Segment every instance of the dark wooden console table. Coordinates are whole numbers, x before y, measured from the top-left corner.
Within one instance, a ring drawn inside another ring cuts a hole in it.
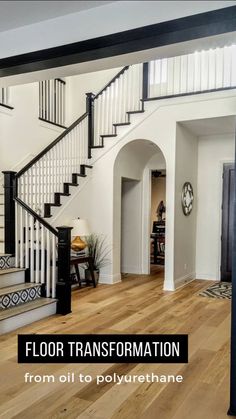
[[[81,256],[71,256],[70,262],[71,266],[74,266],[75,268],[75,273],[77,277],[78,282],[81,288],[82,285],[79,270],[79,264],[82,264],[87,263],[88,265],[91,276],[92,282],[95,289],[96,285],[96,282],[94,274],[94,268],[93,261],[92,257],[84,255],[79,255]]]

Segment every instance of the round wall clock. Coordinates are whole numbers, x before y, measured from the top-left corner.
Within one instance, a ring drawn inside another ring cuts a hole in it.
[[[190,182],[185,182],[182,189],[182,207],[184,215],[186,216],[190,215],[191,212],[193,208],[193,201],[194,199],[193,188]]]

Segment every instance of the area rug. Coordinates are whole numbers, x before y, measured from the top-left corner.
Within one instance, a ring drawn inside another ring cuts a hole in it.
[[[201,296],[214,298],[227,299],[231,299],[232,291],[232,284],[227,282],[220,282],[212,285],[205,290],[200,293],[199,295]]]

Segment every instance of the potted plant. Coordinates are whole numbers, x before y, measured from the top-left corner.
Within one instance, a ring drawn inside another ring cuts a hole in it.
[[[100,235],[94,234],[90,234],[92,235],[87,236],[85,240],[87,245],[86,249],[86,253],[92,258],[94,267],[94,274],[96,282],[98,282],[100,269],[108,265],[110,262],[107,256],[108,256],[111,250],[105,243],[106,238]],[[91,276],[88,267],[87,263],[86,265],[85,274],[85,278],[87,281],[91,280]]]

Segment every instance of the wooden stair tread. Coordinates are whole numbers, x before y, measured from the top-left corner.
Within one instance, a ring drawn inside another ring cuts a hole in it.
[[[8,257],[12,256],[12,254],[2,253],[0,253],[0,257]]]
[[[3,295],[16,292],[19,291],[36,287],[36,286],[40,286],[43,284],[29,283],[21,283],[23,284],[9,286],[7,287],[0,288],[0,296]]]
[[[12,273],[23,271],[25,271],[25,268],[8,268],[6,269],[0,269],[0,275]]]
[[[6,309],[0,311],[0,321],[16,316],[35,309],[51,304],[57,302],[57,300],[56,299],[48,298],[43,298],[41,297],[37,299],[23,304],[18,305],[18,306]]]

